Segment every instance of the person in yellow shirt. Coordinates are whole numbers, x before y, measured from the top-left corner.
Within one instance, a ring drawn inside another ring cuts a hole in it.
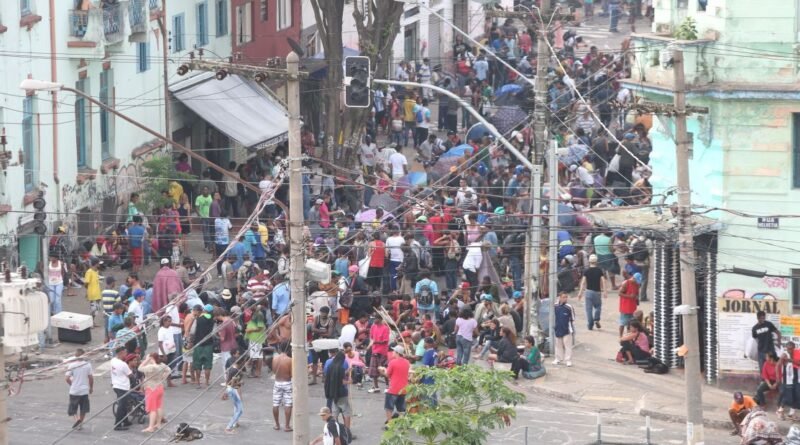
[[[741,423],[744,419],[756,405],[756,404],[753,398],[749,396],[745,396],[740,392],[735,392],[733,396],[733,401],[730,406],[729,411],[730,418],[734,426],[734,430],[731,433],[731,435],[741,435]]]
[[[405,99],[403,103],[404,128],[403,129],[403,147],[408,146],[409,134],[410,134],[413,142],[413,136],[416,130],[416,115],[415,111],[417,106],[415,98],[415,94],[413,91],[407,90]]]
[[[93,257],[90,268],[86,270],[84,277],[84,285],[87,290],[86,296],[90,307],[90,314],[93,320],[94,327],[98,326],[95,321],[95,317],[101,306],[102,291],[100,285],[99,268],[100,260]]]
[[[180,197],[184,194],[184,190],[181,184],[175,181],[170,181],[169,186],[168,194],[175,204],[180,204]]]
[[[266,224],[259,222],[257,230],[261,243],[265,250],[268,250],[269,230]]]

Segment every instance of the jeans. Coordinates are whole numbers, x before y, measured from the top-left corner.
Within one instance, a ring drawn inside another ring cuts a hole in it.
[[[640,287],[639,302],[643,302],[648,300],[647,296],[648,280],[649,272],[650,268],[649,261],[642,266],[642,273],[641,271],[642,278],[642,282]]]
[[[401,144],[402,136],[402,132],[396,131],[391,131],[390,140],[391,141],[388,142],[397,144],[398,148]]]
[[[403,142],[402,147],[408,146],[409,136],[410,135],[413,143],[413,138],[415,133],[416,123],[413,121],[407,122],[409,121],[404,121],[403,134]]]
[[[621,10],[619,6],[609,6],[610,18],[610,31],[617,31],[618,22],[621,14]]]
[[[228,244],[225,244],[215,243],[215,253],[218,257],[222,255],[222,254],[228,246]],[[218,262],[216,267],[218,275],[222,275],[222,261]]]
[[[447,289],[452,291],[457,288],[457,284],[458,260],[452,259],[446,259],[444,264],[444,268],[445,278]]]
[[[240,214],[239,209],[238,196],[226,196],[223,200],[223,206],[231,217],[239,217]]]
[[[466,339],[462,336],[458,335],[456,338],[456,365],[465,365],[469,363],[470,358],[470,354],[473,341],[468,339]]]
[[[478,275],[476,271],[474,272],[468,269],[464,269],[465,274],[468,282],[470,286],[470,296],[474,296],[477,290],[479,282],[478,281]]]
[[[183,353],[182,346],[183,348],[182,333],[178,333],[173,335],[173,337],[176,348],[175,354],[173,359],[174,363],[169,363],[169,365],[173,371],[180,370],[183,362]]]
[[[238,389],[228,386],[226,390],[228,397],[233,403],[234,411],[233,415],[228,424],[226,428],[229,429],[233,429],[237,423],[243,412],[243,404],[239,394]]]
[[[758,355],[758,364],[759,374],[763,368],[764,364],[766,360],[766,352],[760,352],[759,350]]]
[[[449,106],[440,106],[438,110],[438,130],[442,130],[446,129],[446,117],[448,113]]]
[[[397,269],[403,263],[399,262],[390,261],[388,269],[389,277],[389,283],[390,291],[398,290]]]
[[[600,321],[601,317],[602,299],[600,291],[585,290],[585,307],[587,326],[589,330],[593,329],[594,322]]]
[[[515,256],[509,256],[509,266],[512,277],[515,290],[522,290],[523,285],[522,281],[523,269],[522,263],[519,257]]]
[[[125,421],[128,414],[129,402],[130,396],[130,392],[123,389],[113,388],[115,393],[117,397],[117,406],[115,420],[115,427],[122,426]]]
[[[763,406],[766,401],[765,397],[765,393],[770,391],[769,387],[765,381],[761,381],[756,390],[756,393],[754,399],[758,404]]]
[[[213,231],[214,233],[213,219],[207,217],[203,218],[202,217],[204,248],[210,248],[213,243]]]

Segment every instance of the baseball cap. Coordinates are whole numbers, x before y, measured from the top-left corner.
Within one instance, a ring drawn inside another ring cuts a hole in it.
[[[350,267],[349,265],[348,272],[351,273],[358,273],[359,271],[359,266],[355,265],[351,265]]]
[[[147,295],[146,294],[146,293],[143,289],[139,288],[138,288],[134,290],[132,294],[134,298]]]
[[[318,199],[314,202],[317,204],[322,204],[323,202],[323,200],[322,199]]]
[[[130,362],[130,361],[138,358],[139,357],[138,355],[133,353],[130,353],[126,355],[124,359],[125,362]]]
[[[642,274],[637,272],[637,273],[634,274],[633,277],[638,284],[641,284],[643,279]]]
[[[321,415],[329,415],[331,414],[331,410],[327,407],[321,407],[318,414]]]
[[[402,355],[405,353],[405,349],[400,345],[398,345],[394,347],[393,350],[396,354]]]
[[[512,295],[512,296],[514,299],[518,299],[522,298],[523,295],[521,291],[514,291]]]
[[[204,307],[204,311],[209,313],[213,311],[213,306],[210,304],[206,304]]]
[[[589,263],[597,263],[598,259],[597,255],[593,254],[591,254],[588,259]]]
[[[168,265],[170,262],[171,261],[167,258],[163,258],[160,260],[160,264],[163,265]]]
[[[625,133],[624,135],[624,139],[629,140],[631,140],[635,138],[635,135],[632,133]]]
[[[493,296],[490,294],[484,294],[481,296],[481,300],[486,301],[493,301]]]

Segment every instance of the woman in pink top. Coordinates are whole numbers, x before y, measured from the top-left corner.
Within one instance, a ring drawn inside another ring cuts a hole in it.
[[[149,415],[149,426],[142,431],[149,433],[154,432],[160,427],[163,417],[164,381],[168,380],[171,370],[168,366],[160,362],[158,355],[156,353],[152,353],[141,363],[138,369],[144,374],[144,378],[142,382],[145,394],[145,408]]]
[[[456,336],[456,365],[464,364],[465,365],[469,363],[470,353],[477,328],[477,323],[470,308],[466,307],[461,311],[455,324]]]
[[[350,373],[350,380],[357,385],[359,389],[363,388],[363,380],[365,364],[362,360],[358,351],[356,351],[351,343],[347,342],[343,344],[343,348],[345,355],[345,360],[348,366]]]
[[[650,355],[648,338],[642,327],[637,320],[630,323],[628,332],[620,338],[622,360],[629,364],[636,364],[637,361],[647,359]]]

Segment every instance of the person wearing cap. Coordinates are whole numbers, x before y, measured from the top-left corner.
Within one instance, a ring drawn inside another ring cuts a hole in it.
[[[175,270],[171,267],[169,258],[162,258],[160,262],[161,266],[153,281],[152,312],[157,313],[170,302],[170,295],[181,294],[183,291],[183,283]]]
[[[344,445],[341,440],[341,433],[339,429],[339,425],[335,418],[332,414],[330,408],[326,407],[322,407],[319,411],[320,418],[324,423],[322,435],[319,436],[312,441],[310,445]]]
[[[731,433],[731,435],[741,435],[741,423],[756,405],[755,401],[752,397],[744,395],[740,392],[735,392],[733,395],[733,401],[728,410],[731,421],[733,423],[734,429]]]
[[[392,419],[396,411],[398,415],[404,415],[406,411],[406,402],[405,398],[407,387],[409,383],[410,363],[405,356],[405,349],[400,345],[396,345],[393,349],[394,355],[386,368],[380,368],[379,370],[382,375],[386,376],[389,382],[385,396],[384,407],[386,414],[386,426]]]
[[[143,303],[146,293],[144,290],[139,288],[134,290],[132,294],[128,308],[128,312],[129,316],[133,317],[135,324],[141,324],[144,320],[144,312]]]
[[[619,321],[619,334],[621,338],[625,329],[633,318],[633,315],[637,308],[639,295],[639,285],[641,281],[641,274],[637,273],[633,275],[629,275],[627,271],[623,271],[623,276],[625,280],[621,285],[619,289],[619,310],[620,314]]]
[[[200,375],[203,370],[207,388],[210,384],[210,375],[213,364],[213,334],[213,330],[215,326],[215,321],[212,315],[214,307],[208,303],[203,307],[203,312],[196,317],[195,322],[195,331],[193,335],[193,341],[194,347],[192,357],[192,367],[195,381],[199,389],[201,382]]]
[[[597,255],[593,254],[589,256],[589,267],[584,271],[579,285],[578,298],[579,302],[585,295],[585,308],[588,330],[595,328],[600,329],[600,325],[602,304],[602,299],[607,297],[607,289],[608,285],[603,270],[597,265],[598,259]]]

